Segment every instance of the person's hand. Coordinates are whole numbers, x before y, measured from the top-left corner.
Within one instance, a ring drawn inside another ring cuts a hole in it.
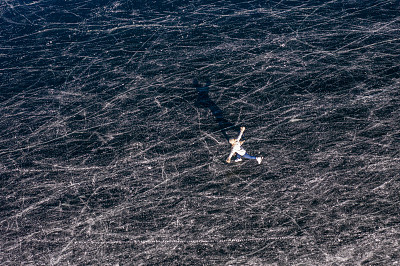
[[[240,127],[240,130],[242,133],[245,129],[245,127]]]
[[[226,162],[229,163],[232,161],[229,159],[227,159]]]

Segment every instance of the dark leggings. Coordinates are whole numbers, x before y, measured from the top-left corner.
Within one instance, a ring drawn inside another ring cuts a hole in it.
[[[256,159],[256,157],[254,156],[248,155],[250,154],[245,153],[245,154],[241,156],[242,155],[237,154],[237,158],[240,159],[242,157],[246,158],[247,159]]]

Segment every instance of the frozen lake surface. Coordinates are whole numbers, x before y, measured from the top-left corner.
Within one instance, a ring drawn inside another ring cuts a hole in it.
[[[205,1],[117,1],[7,0],[0,3],[0,189],[0,265],[34,264],[39,265],[263,265],[269,264],[282,265],[400,265],[400,87],[400,2],[386,0],[364,1]],[[249,160],[229,164],[225,162],[230,150],[227,138],[236,137],[240,126],[246,126],[244,148],[253,156],[265,156],[262,164]]]

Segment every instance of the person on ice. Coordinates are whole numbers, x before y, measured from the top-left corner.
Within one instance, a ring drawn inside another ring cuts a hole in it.
[[[244,142],[245,141],[240,141],[241,138],[245,129],[245,127],[240,127],[240,133],[237,139],[231,138],[230,140],[229,138],[229,143],[232,145],[230,154],[229,155],[226,161],[228,163],[229,163],[231,162],[231,158],[236,154],[237,154],[235,161],[235,162],[239,162],[242,161],[242,157],[249,159],[252,159],[257,160],[258,164],[260,164],[263,158],[264,157],[255,157],[248,154],[246,152],[241,146]]]

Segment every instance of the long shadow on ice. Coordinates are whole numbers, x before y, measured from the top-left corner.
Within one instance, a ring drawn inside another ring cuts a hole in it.
[[[227,133],[228,130],[233,130],[239,132],[239,127],[233,124],[224,118],[222,110],[210,99],[209,94],[209,87],[211,83],[208,79],[204,87],[200,85],[197,79],[194,79],[193,85],[196,89],[197,93],[198,93],[196,103],[195,101],[195,106],[199,108],[209,108],[212,113],[216,119],[219,126],[219,129],[223,135],[225,139],[229,142],[229,137]]]

